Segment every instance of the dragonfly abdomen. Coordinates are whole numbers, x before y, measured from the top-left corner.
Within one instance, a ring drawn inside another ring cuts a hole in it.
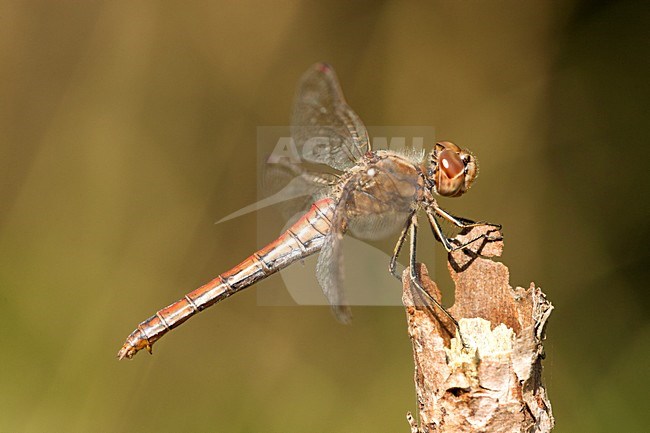
[[[178,326],[197,313],[291,264],[320,250],[324,239],[330,228],[335,205],[333,198],[325,198],[314,203],[309,211],[274,241],[250,256],[238,265],[188,294],[174,303],[162,309],[139,325],[128,337],[118,355],[120,359],[133,357],[137,352],[145,348],[151,351],[152,345],[170,330]]]

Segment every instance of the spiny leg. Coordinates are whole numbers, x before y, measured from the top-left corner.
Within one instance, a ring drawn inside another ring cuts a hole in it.
[[[495,224],[483,221],[476,222],[462,217],[458,217],[451,214],[446,211],[438,206],[438,204],[434,202],[430,207],[439,215],[443,218],[449,221],[455,225],[460,228],[468,228],[482,226],[491,226],[500,229],[503,227],[499,224]]]
[[[408,234],[413,220],[413,217],[416,212],[414,209],[408,216],[406,224],[404,228],[400,234],[399,238],[394,248],[389,265],[389,272],[396,278],[401,281],[403,277],[397,273],[396,270],[397,259]]]
[[[426,298],[433,302],[454,324],[457,330],[459,338],[464,348],[468,348],[464,340],[458,323],[454,317],[434,298],[425,290],[420,283],[416,268],[416,253],[417,223],[417,217],[415,213],[411,216],[410,231],[411,231],[410,248],[410,256],[409,260],[410,264],[409,269],[410,275],[410,279],[417,289],[424,294]]]
[[[447,251],[447,252],[451,252],[453,248],[448,238],[444,234],[438,222],[432,212],[428,208],[426,212],[429,220],[430,225],[435,237],[439,240]]]
[[[454,216],[448,213],[436,205],[434,205],[426,209],[427,216],[434,234],[440,241],[448,252],[460,250],[481,239],[484,239],[488,241],[497,241],[503,238],[500,236],[490,236],[486,233],[480,235],[466,242],[456,246],[452,245],[450,241],[444,234],[437,219],[435,217],[434,212],[460,228],[467,228],[483,226],[490,226],[500,230],[501,225],[484,222],[476,222],[463,218]]]

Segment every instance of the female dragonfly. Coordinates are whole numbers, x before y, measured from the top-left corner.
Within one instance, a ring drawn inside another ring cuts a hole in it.
[[[152,345],[170,330],[178,326],[197,313],[308,256],[320,251],[316,269],[318,282],[339,320],[348,322],[351,316],[342,291],[342,237],[348,231],[357,236],[372,235],[380,227],[393,227],[395,232],[402,228],[389,265],[389,272],[401,279],[396,270],[397,256],[410,233],[410,277],[412,284],[453,321],[457,323],[442,306],[422,289],[415,267],[416,259],[417,213],[423,211],[436,237],[448,252],[462,248],[479,239],[497,240],[486,234],[461,245],[455,243],[443,233],[438,218],[446,220],[461,228],[485,225],[500,229],[499,225],[472,221],[451,215],[439,206],[434,196],[459,197],[467,191],[477,176],[477,161],[472,154],[450,142],[438,142],[428,155],[415,157],[388,150],[372,150],[366,127],[354,111],[347,105],[332,67],[326,64],[315,64],[303,75],[297,90],[292,119],[292,135],[296,145],[301,146],[314,137],[327,138],[328,147],[303,151],[303,157],[310,162],[327,165],[339,172],[336,176],[312,176],[313,183],[323,185],[326,190],[303,216],[275,240],[234,267],[170,305],[160,310],[139,325],[127,338],[118,355],[118,359],[131,358],[144,347],[151,353]]]

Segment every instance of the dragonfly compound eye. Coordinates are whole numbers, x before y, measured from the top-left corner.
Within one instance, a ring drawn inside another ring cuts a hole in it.
[[[452,150],[446,149],[441,152],[439,156],[439,167],[445,174],[449,179],[453,179],[457,177],[465,171],[465,165],[458,154]]]

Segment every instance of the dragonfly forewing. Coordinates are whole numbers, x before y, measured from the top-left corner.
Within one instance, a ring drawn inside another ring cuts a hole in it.
[[[338,170],[343,171],[354,166],[371,148],[366,128],[360,118],[349,106],[346,102],[334,71],[329,65],[320,62],[311,68],[302,76],[295,98],[292,120],[292,133],[296,146],[301,149],[303,157],[310,162],[326,164]]]

